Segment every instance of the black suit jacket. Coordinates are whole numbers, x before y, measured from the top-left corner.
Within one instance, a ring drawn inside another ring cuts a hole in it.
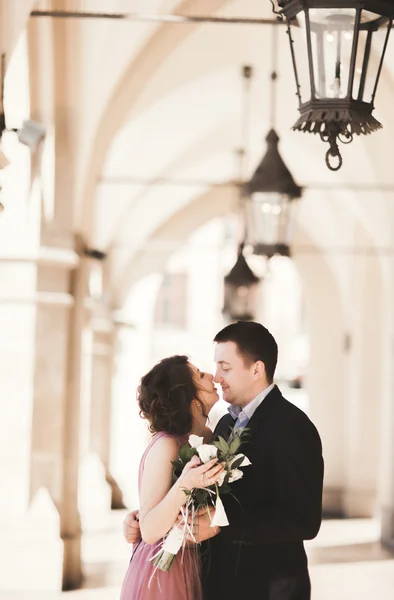
[[[244,477],[231,485],[232,491],[237,500],[228,495],[222,497],[230,525],[221,529],[221,533],[202,545],[204,600],[216,600],[220,598],[227,600],[310,600],[310,585],[307,562],[303,541],[314,538],[320,529],[322,514],[323,459],[320,437],[315,427],[305,413],[286,400],[276,385],[259,406],[247,425],[250,431],[250,438],[241,446],[241,450],[253,463],[243,469]],[[226,415],[219,421],[213,436],[227,436],[234,422],[230,415]]]

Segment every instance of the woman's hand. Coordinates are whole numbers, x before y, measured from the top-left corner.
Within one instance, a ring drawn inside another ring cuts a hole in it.
[[[224,467],[218,462],[217,458],[212,459],[203,465],[198,456],[194,456],[185,466],[179,479],[181,487],[185,488],[190,490],[194,488],[204,488],[212,485],[219,480]]]
[[[128,543],[133,544],[137,543],[141,539],[140,527],[138,517],[138,512],[139,511],[135,510],[127,514],[123,522],[123,534],[125,538]]]
[[[221,530],[219,526],[212,526],[211,524],[215,511],[214,507],[207,507],[207,509],[200,509],[192,518],[191,514],[188,519],[188,523],[189,531],[186,536],[186,540],[189,546],[190,545],[204,541],[213,537],[219,534]],[[184,528],[185,523],[182,515],[180,514],[176,522],[180,529]]]

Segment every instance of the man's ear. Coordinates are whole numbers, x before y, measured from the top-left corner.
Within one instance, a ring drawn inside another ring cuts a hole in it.
[[[265,368],[265,364],[261,361],[259,360],[254,363],[253,370],[253,374],[256,379],[258,379],[262,377],[265,377],[266,373]]]

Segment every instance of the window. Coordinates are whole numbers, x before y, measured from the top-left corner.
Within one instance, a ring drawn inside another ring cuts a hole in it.
[[[160,326],[170,326],[181,329],[186,329],[186,312],[187,290],[187,283],[188,279],[186,273],[165,273],[163,281],[158,293],[155,310],[155,325]]]

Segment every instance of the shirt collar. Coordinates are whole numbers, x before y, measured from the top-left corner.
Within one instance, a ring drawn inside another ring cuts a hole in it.
[[[248,419],[252,419],[251,418],[258,407],[275,386],[275,384],[273,383],[268,386],[250,402],[243,409],[238,406],[229,406],[228,411],[233,418],[237,419],[242,412]]]

